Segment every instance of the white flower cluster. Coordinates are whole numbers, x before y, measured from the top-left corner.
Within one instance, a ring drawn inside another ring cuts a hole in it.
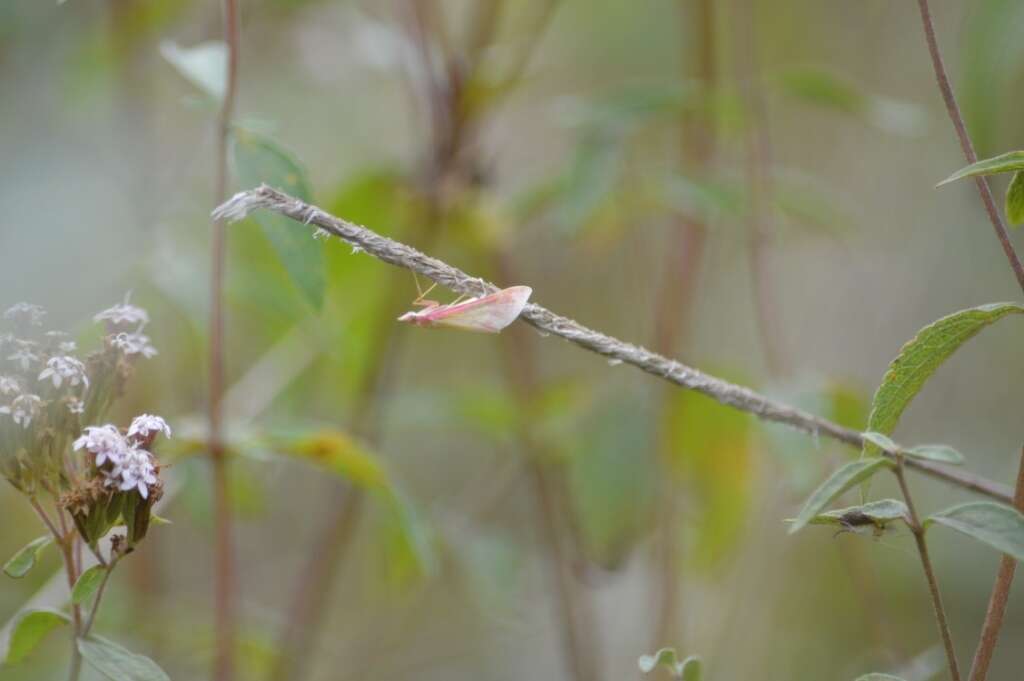
[[[19,322],[24,321],[33,326],[41,326],[46,312],[41,306],[24,302],[20,302],[12,306],[5,311],[3,315],[3,319]]]
[[[52,357],[47,362],[47,366],[38,376],[38,381],[52,380],[54,388],[60,388],[65,379],[72,386],[84,385],[87,389],[89,382],[85,365],[75,357],[66,355]]]
[[[157,483],[156,470],[151,453],[140,446],[153,433],[161,433],[170,438],[171,431],[165,420],[158,416],[143,414],[133,420],[126,437],[113,425],[91,426],[72,444],[75,450],[85,449],[94,455],[95,464],[105,478],[104,484],[108,487],[115,487],[120,491],[136,490],[144,500],[148,498],[151,486]]]
[[[93,316],[95,322],[107,321],[114,326],[141,327],[149,323],[149,319],[148,314],[145,309],[129,304],[130,292],[126,295],[123,303],[117,304]]]
[[[13,400],[9,406],[0,406],[0,414],[6,414],[10,415],[16,424],[24,428],[28,428],[32,420],[39,412],[43,403],[41,398],[33,394],[21,394]]]
[[[111,344],[123,352],[126,356],[141,355],[148,359],[159,353],[151,343],[149,337],[139,332],[130,333],[122,332],[114,336],[111,340]]]

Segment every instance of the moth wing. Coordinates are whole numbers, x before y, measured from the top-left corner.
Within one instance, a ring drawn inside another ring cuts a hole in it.
[[[501,290],[493,294],[453,306],[446,310],[440,310],[432,320],[434,324],[448,326],[470,331],[489,333],[497,333],[513,322],[520,315],[533,290],[526,286],[516,286]]]

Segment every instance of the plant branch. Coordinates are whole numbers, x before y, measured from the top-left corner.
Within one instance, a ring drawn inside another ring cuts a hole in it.
[[[29,503],[40,519],[51,533],[56,541],[61,542],[64,538],[53,522],[35,497],[29,497]]]
[[[952,681],[960,681],[960,674],[954,646],[940,592],[928,550],[925,535],[925,530],[918,517],[904,474],[904,457],[900,455],[896,458],[897,466],[894,472],[896,476],[908,510],[908,524],[914,537],[922,565],[927,581],[937,623],[942,640]]]
[[[224,276],[226,254],[226,224],[219,219],[213,226],[211,253],[209,356],[209,393],[208,398],[209,448],[212,464],[212,479],[215,517],[214,548],[215,576],[214,581],[215,651],[212,677],[217,681],[231,681],[234,676],[234,654],[236,631],[235,564],[227,463],[222,438],[224,379]],[[218,121],[215,200],[222,202],[227,193],[228,177],[228,147],[237,86],[240,34],[238,0],[223,0],[224,39],[228,49],[226,89]]]
[[[1001,558],[1000,563],[988,606],[978,646],[975,653],[968,681],[985,681],[1002,626],[1017,563],[1013,557],[1004,554]],[[1019,511],[1024,512],[1024,449],[1022,449],[1021,460],[1019,467],[1014,495],[1014,507]]]
[[[118,562],[120,558],[114,555],[108,565],[101,562],[104,566],[104,576],[99,586],[88,616],[82,629],[81,636],[83,637],[87,636],[94,622],[110,576]]]
[[[823,436],[861,449],[864,444],[863,434],[779,401],[773,400],[750,389],[713,376],[637,345],[625,342],[585,326],[531,302],[523,310],[521,318],[544,334],[554,335],[617,363],[625,363],[684,388],[697,391],[727,406],[752,414],[761,420],[784,424],[815,436]],[[497,287],[404,244],[380,235],[366,228],[333,216],[318,208],[263,184],[257,189],[241,192],[213,212],[217,220],[235,221],[260,208],[271,210],[306,225],[314,225],[384,262],[422,275],[458,293],[480,295],[498,291]],[[1008,503],[1012,499],[1010,490],[1005,486],[976,475],[926,461],[913,459],[906,462],[907,466],[962,488]]]
[[[928,0],[918,0],[918,4],[926,40],[937,81],[948,114],[953,124],[964,155],[969,164],[978,160],[943,61],[937,40]],[[987,180],[984,176],[979,176],[974,179],[989,218],[1020,287],[1024,292],[1024,268],[1012,244],[1005,224],[1001,217]]]

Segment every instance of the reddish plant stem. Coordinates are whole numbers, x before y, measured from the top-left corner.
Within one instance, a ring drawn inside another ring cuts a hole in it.
[[[234,657],[237,626],[236,570],[233,539],[233,524],[229,493],[229,475],[223,438],[224,350],[224,284],[226,252],[226,224],[219,220],[214,223],[211,250],[210,310],[208,411],[209,449],[211,459],[214,524],[214,596],[215,646],[212,676],[217,681],[231,681],[234,677]],[[236,94],[240,37],[238,0],[222,0],[224,37],[228,52],[225,94],[219,115],[217,132],[215,196],[218,203],[226,197],[228,184],[228,148]]]
[[[946,109],[955,129],[964,156],[969,163],[975,163],[978,159],[950,82],[938,44],[928,0],[917,0],[925,36],[935,75]],[[999,211],[986,178],[980,175],[974,179],[988,216],[1020,287],[1024,292],[1024,268],[1010,240],[1008,231]]]
[[[653,346],[657,352],[668,355],[675,354],[680,340],[688,335],[689,323],[697,290],[699,269],[705,248],[707,230],[703,221],[686,216],[677,216],[673,238],[666,251],[663,279],[657,302]],[[654,639],[650,647],[655,650],[667,645],[681,645],[678,639],[680,560],[678,542],[678,506],[672,483],[668,482],[662,493],[658,533]],[[701,0],[696,3],[696,18],[691,22],[687,12],[690,0],[681,0],[679,10],[686,28],[693,24],[693,39],[683,41],[682,63],[685,68],[692,61],[696,61],[697,73],[705,95],[713,90],[717,77],[714,5],[711,0]],[[707,171],[715,146],[714,126],[709,124],[706,115],[687,111],[680,118],[680,142],[679,155],[682,169],[698,175]],[[665,410],[668,404],[668,390],[663,396]]]
[[[775,234],[773,201],[772,150],[766,103],[762,89],[758,54],[755,3],[751,0],[742,0],[738,9],[740,56],[738,60],[740,82],[750,119],[744,138],[748,195],[747,217],[750,241],[748,251],[751,276],[751,289],[762,346],[769,375],[776,377],[786,375],[786,365],[782,345],[778,310],[769,260],[770,250]]]
[[[968,681],[985,681],[1000,633],[1015,572],[1017,561],[1009,555],[1002,555],[997,574],[989,602],[978,646],[975,653]],[[1014,496],[1014,507],[1019,511],[1024,512],[1024,449],[1022,449]]]
[[[908,524],[916,544],[923,570],[925,574],[936,620],[946,655],[948,667],[952,681],[960,681],[961,677],[947,617],[935,573],[931,561],[925,537],[925,530],[918,517],[904,474],[903,457],[898,455],[896,467],[894,471],[908,510]]]

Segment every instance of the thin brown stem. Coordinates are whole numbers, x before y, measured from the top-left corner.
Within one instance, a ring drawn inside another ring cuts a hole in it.
[[[624,363],[681,387],[699,392],[722,404],[753,415],[760,420],[783,424],[815,436],[825,437],[861,449],[865,443],[864,434],[787,404],[770,398],[748,388],[721,379],[647,349],[604,334],[531,302],[522,310],[521,319],[546,335],[553,335],[566,340],[579,347],[609,359],[615,364]],[[388,264],[417,273],[458,293],[480,295],[499,291],[496,286],[425,254],[408,245],[380,235],[366,228],[333,216],[318,208],[263,184],[257,189],[241,192],[213,212],[220,218],[237,220],[260,208],[271,210],[295,220],[302,229],[320,228]],[[923,460],[910,459],[904,465],[958,487],[1009,503],[1013,492],[1006,486],[973,474]]]
[[[772,156],[772,147],[765,99],[762,89],[758,55],[755,4],[753,0],[741,0],[737,13],[740,29],[739,79],[749,117],[749,123],[744,135],[746,184],[748,189],[747,215],[749,236],[748,254],[751,274],[751,288],[759,332],[769,374],[776,377],[784,374],[786,369],[780,331],[779,318],[769,260],[771,245],[774,239]]]
[[[960,681],[959,667],[945,609],[943,605],[937,579],[931,561],[925,536],[925,530],[919,519],[905,478],[903,466],[903,456],[898,456],[895,473],[908,510],[908,524],[916,544],[923,570],[925,574],[936,620],[946,655],[948,667],[952,681]]]
[[[918,0],[918,4],[926,40],[938,85],[948,114],[954,126],[964,156],[969,163],[975,163],[978,159],[950,82],[938,44],[928,0]],[[1008,231],[999,211],[986,177],[980,176],[975,178],[975,182],[992,226],[1021,288],[1024,292],[1024,268],[1010,240]]]
[[[63,538],[63,536],[35,497],[29,497],[29,503],[40,519],[51,533],[56,541],[60,542]]]
[[[78,649],[78,640],[82,633],[82,617],[80,605],[72,604],[71,609],[72,621],[71,659],[68,677],[68,681],[77,681],[81,673],[82,663],[81,655]],[[58,544],[65,567],[69,591],[73,588],[79,576],[75,564],[70,536],[65,535],[58,540]]]
[[[91,629],[96,617],[110,577],[118,561],[118,557],[113,557],[109,564],[105,566],[104,575],[96,594],[88,616],[83,627],[81,634],[82,637],[87,636]]]
[[[687,337],[697,291],[699,270],[705,249],[707,226],[702,219],[678,214],[665,256],[663,279],[656,305],[653,347],[657,352],[668,355],[675,353],[681,340]],[[656,554],[655,627],[650,649],[655,650],[669,644],[681,645],[678,634],[680,601],[679,503],[671,476],[665,476],[660,502]],[[681,61],[686,72],[681,79],[690,81],[689,66],[695,61],[697,76],[705,92],[711,92],[717,79],[717,64],[715,48],[715,14],[712,0],[682,0],[678,6],[683,30],[692,32],[682,41],[684,48]],[[679,120],[680,145],[679,158],[681,169],[699,176],[707,173],[716,143],[713,126],[703,112],[684,111]],[[670,404],[667,391],[663,397],[663,410],[667,410]],[[691,18],[688,8],[695,4],[696,14]],[[668,412],[662,414],[662,424],[667,423]],[[669,439],[659,438],[665,447]],[[669,452],[663,452],[666,461]]]
[[[1001,630],[1017,563],[1013,557],[1004,554],[1001,558],[997,574],[989,602],[977,649],[975,653],[968,681],[985,681]],[[1014,496],[1014,507],[1019,511],[1024,512],[1024,449],[1022,449]]]
[[[209,356],[209,394],[208,398],[209,448],[212,465],[213,502],[215,518],[214,545],[215,576],[214,589],[215,648],[212,677],[217,681],[231,681],[234,677],[234,654],[237,624],[235,590],[237,586],[229,486],[229,476],[222,432],[224,381],[224,283],[226,260],[226,226],[223,220],[216,220],[213,226],[211,257]],[[238,0],[222,0],[225,42],[228,49],[226,88],[219,116],[216,155],[215,201],[221,202],[226,195],[228,183],[228,148],[236,94],[240,40],[240,24]]]

